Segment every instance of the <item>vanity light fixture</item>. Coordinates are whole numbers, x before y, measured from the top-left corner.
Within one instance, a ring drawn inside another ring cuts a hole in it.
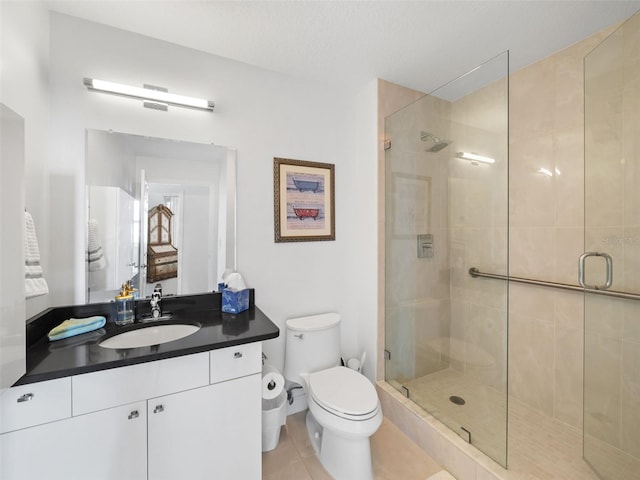
[[[173,105],[209,111],[213,111],[214,105],[213,101],[169,93],[166,89],[149,85],[145,85],[143,88],[95,79],[85,78],[83,82],[89,90],[98,91],[115,94],[141,100],[145,100],[145,107],[163,110],[167,110],[167,105]]]
[[[468,160],[472,162],[479,162],[484,163],[491,164],[495,163],[495,159],[491,157],[484,156],[469,152],[457,152],[456,157],[461,159]]]

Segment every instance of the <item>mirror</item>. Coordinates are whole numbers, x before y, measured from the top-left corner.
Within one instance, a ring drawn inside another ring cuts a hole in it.
[[[111,301],[118,294],[123,283],[129,281],[142,298],[150,297],[156,283],[161,283],[163,296],[203,293],[214,290],[225,269],[236,267],[235,214],[236,200],[236,151],[232,148],[96,130],[86,130],[85,178],[86,192],[86,281],[87,303]]]

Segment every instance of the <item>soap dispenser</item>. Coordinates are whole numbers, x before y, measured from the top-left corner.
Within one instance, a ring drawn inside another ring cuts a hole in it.
[[[134,322],[134,309],[133,311],[134,301],[133,290],[128,283],[123,283],[120,294],[115,297],[116,305],[116,319],[115,323],[118,325],[126,325]]]

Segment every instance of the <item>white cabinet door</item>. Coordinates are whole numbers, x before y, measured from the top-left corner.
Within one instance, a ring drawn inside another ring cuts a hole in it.
[[[149,480],[188,478],[192,480],[259,480],[261,476],[261,374],[256,374],[189,391],[148,400],[148,434]]]
[[[145,480],[147,471],[146,438],[146,401],[132,404],[12,432],[0,436],[0,479],[5,480],[115,480]]]
[[[0,433],[4,433],[51,422],[71,417],[71,379],[67,377],[14,387],[0,391]]]

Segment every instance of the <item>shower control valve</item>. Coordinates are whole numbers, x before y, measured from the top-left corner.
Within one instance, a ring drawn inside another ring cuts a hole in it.
[[[434,254],[433,235],[431,234],[421,234],[417,236],[417,258],[433,258]]]

